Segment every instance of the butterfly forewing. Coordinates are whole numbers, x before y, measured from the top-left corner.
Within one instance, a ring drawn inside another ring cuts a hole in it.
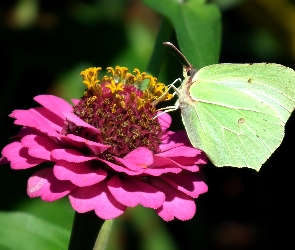
[[[282,142],[284,135],[284,126],[295,106],[295,70],[276,64],[260,63],[258,64],[218,64],[204,67],[194,75],[190,77],[186,76],[179,93],[179,102],[183,121],[190,140],[193,146],[202,149],[216,166],[250,167],[258,170]]]

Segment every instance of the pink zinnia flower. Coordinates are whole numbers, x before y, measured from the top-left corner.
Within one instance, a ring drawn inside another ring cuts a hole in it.
[[[170,99],[172,95],[167,93],[167,87],[161,83],[155,78],[135,70],[136,75],[127,72],[127,68],[117,67],[108,69],[112,76],[104,76],[101,80],[97,79],[100,68],[91,68],[81,73],[87,88],[81,100],[73,100],[74,107],[62,99],[52,95],[39,95],[33,99],[43,107],[32,108],[28,110],[15,110],[9,116],[15,119],[15,124],[23,126],[12,142],[2,150],[1,164],[10,163],[12,169],[17,170],[31,168],[43,163],[47,163],[28,179],[27,192],[31,198],[40,196],[42,200],[51,202],[68,195],[72,208],[79,213],[83,213],[93,210],[101,219],[112,219],[122,214],[127,207],[134,207],[138,205],[154,209],[166,222],[175,218],[182,220],[187,220],[193,217],[196,211],[194,198],[207,191],[207,186],[204,182],[200,168],[207,162],[205,154],[191,146],[185,132],[173,132],[167,130],[172,120],[168,114],[163,114],[154,119],[157,114],[157,110],[154,106],[158,101]],[[140,85],[145,81],[149,82],[145,88]]]

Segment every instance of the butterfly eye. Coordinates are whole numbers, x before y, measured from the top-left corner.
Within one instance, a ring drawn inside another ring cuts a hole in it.
[[[188,67],[186,70],[187,77],[191,78],[194,77],[194,76],[197,72],[197,70],[192,67]]]

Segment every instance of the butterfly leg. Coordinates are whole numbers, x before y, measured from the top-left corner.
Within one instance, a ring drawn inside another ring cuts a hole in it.
[[[168,89],[158,98],[154,101],[152,103],[153,106],[156,106],[168,92],[172,87],[174,90],[175,91],[177,91],[177,88],[174,86],[177,81],[180,81],[181,83],[181,79],[179,78],[177,78],[174,82],[168,85]],[[174,97],[175,93],[174,91],[173,95]]]
[[[169,106],[158,109],[158,111],[164,111],[160,113],[159,113],[154,117],[152,118],[154,119],[162,115],[162,114],[177,110],[179,107],[179,103],[178,101],[174,104],[176,105],[170,106]]]

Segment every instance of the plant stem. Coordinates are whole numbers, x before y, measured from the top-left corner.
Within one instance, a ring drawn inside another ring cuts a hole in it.
[[[159,75],[160,70],[163,58],[165,53],[167,49],[167,46],[164,46],[163,43],[169,41],[171,37],[173,31],[173,27],[170,22],[170,21],[165,18],[164,18],[160,27],[159,30],[155,43],[153,51],[148,65],[146,71],[156,77]]]
[[[97,238],[95,245],[93,249],[94,250],[105,250],[108,242],[111,231],[113,224],[114,220],[106,220],[102,226]]]
[[[104,220],[100,219],[95,213],[94,211],[89,211],[91,212],[83,213],[77,213],[76,211],[75,215],[72,230],[68,249],[71,250],[93,250],[97,236],[103,224]]]

